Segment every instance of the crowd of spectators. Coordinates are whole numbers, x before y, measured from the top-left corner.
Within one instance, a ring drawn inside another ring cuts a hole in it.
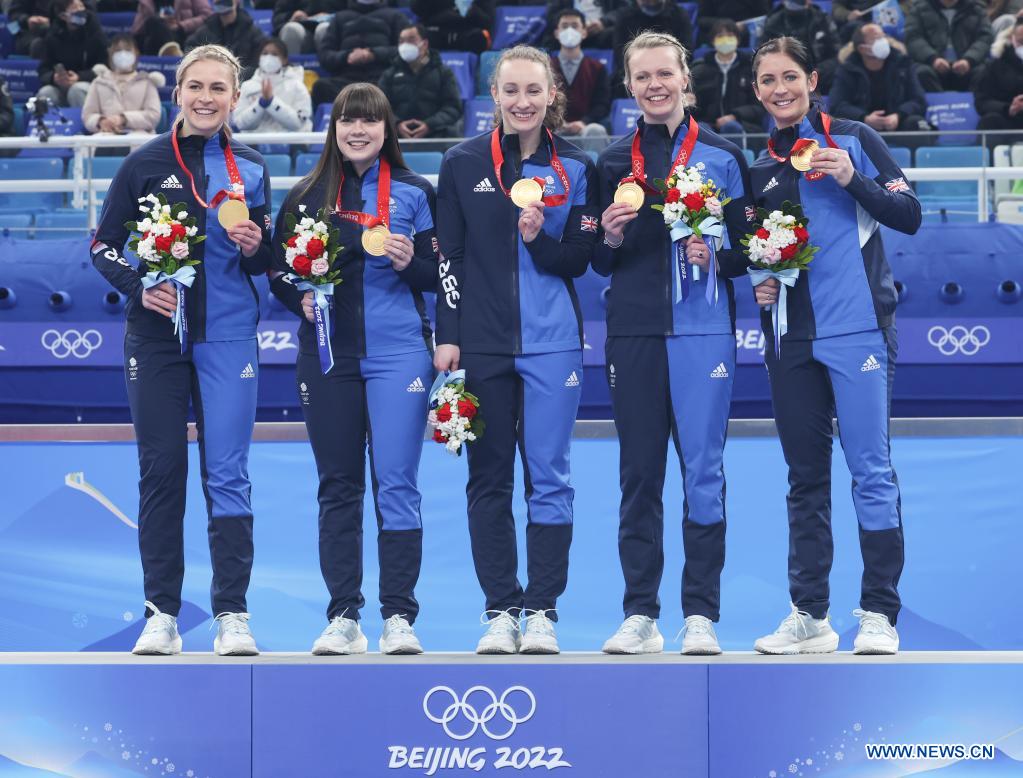
[[[215,42],[233,50],[244,66],[242,95],[234,120],[241,130],[309,130],[317,104],[329,103],[347,83],[366,81],[379,84],[394,106],[403,139],[451,137],[461,133],[462,101],[457,80],[440,58],[440,50],[481,53],[494,47],[497,0],[257,0],[247,3],[272,16],[272,37],[266,37],[240,0],[3,0],[15,54],[39,59],[40,94],[59,106],[82,106],[86,132],[154,131],[159,120],[158,79],[137,69],[139,55],[179,56],[193,46]],[[900,0],[905,29],[897,36],[877,23],[876,0],[833,0],[827,12],[810,0],[705,0],[680,4],[672,0],[546,0],[547,28],[541,37],[569,102],[562,133],[580,136],[607,135],[613,99],[625,97],[621,53],[629,39],[644,29],[670,33],[698,52],[692,65],[691,104],[696,118],[723,133],[764,132],[764,111],[752,95],[750,31],[761,41],[783,35],[797,37],[811,50],[832,115],[863,121],[880,132],[928,130],[926,92],[973,92],[981,129],[1023,131],[1023,0]],[[129,34],[108,42],[97,14],[110,11],[135,13]],[[9,93],[0,79],[0,134],[13,132]],[[288,60],[315,53],[319,76]],[[610,49],[611,70],[588,51]],[[537,0],[512,0],[501,5],[532,5]],[[687,9],[696,6],[696,24]]]

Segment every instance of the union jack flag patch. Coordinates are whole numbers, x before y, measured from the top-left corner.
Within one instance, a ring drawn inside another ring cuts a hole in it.
[[[434,254],[439,254],[439,243],[437,237],[431,237],[432,250]]]
[[[745,216],[747,221],[750,222],[754,221],[756,213],[755,208],[751,206],[745,206]]]
[[[885,187],[889,192],[895,193],[909,191],[910,187],[902,176],[886,182]]]
[[[582,215],[580,227],[581,231],[595,233],[597,232],[599,223],[597,218],[592,216]]]

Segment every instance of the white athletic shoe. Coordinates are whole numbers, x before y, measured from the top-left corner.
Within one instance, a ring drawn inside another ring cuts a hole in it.
[[[834,631],[827,616],[823,619],[817,620],[807,613],[797,610],[796,605],[791,605],[791,612],[781,623],[775,632],[756,641],[754,645],[755,650],[761,653],[790,655],[808,653],[832,653],[838,648],[839,636]]]
[[[895,629],[890,623],[886,615],[879,613],[856,609],[852,614],[860,619],[859,630],[854,642],[853,654],[870,655],[888,655],[897,654],[899,647],[899,638]]]
[[[546,616],[546,612],[541,610],[530,613],[525,619],[525,626],[522,630],[521,642],[518,653],[529,654],[556,654],[560,653],[553,622]]]
[[[718,643],[713,625],[710,619],[699,615],[686,617],[683,629],[682,654],[687,655],[717,655],[723,653]]]
[[[341,616],[335,616],[314,643],[312,649],[312,655],[345,655],[366,653],[368,646],[368,640],[362,632],[358,621]]]
[[[179,654],[182,649],[182,640],[178,632],[176,617],[161,612],[153,603],[146,601],[145,606],[154,614],[147,619],[145,627],[131,652],[136,655],[172,655]]]
[[[476,654],[515,654],[519,651],[520,638],[518,621],[509,611],[489,611],[484,613],[481,622],[487,625],[487,630],[478,643],[476,650]],[[492,613],[496,614],[486,622],[486,617]]]
[[[614,635],[605,642],[601,651],[608,654],[628,654],[659,653],[663,651],[664,640],[659,631],[655,620],[644,615],[634,615],[625,619]]]
[[[423,653],[423,649],[417,637],[411,624],[401,615],[393,615],[384,622],[383,633],[379,640],[379,649],[381,653],[391,655],[410,655]]]
[[[215,619],[219,624],[218,634],[214,640],[214,652],[221,656],[252,656],[260,654],[248,623],[251,614],[225,612],[217,615]]]

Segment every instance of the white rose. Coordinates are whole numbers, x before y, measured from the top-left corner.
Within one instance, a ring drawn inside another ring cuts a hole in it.
[[[169,205],[166,205],[162,206],[161,211],[164,214],[170,214],[171,210]]]
[[[192,237],[197,235],[198,230],[198,226],[194,226],[186,228],[186,233],[188,237]]]
[[[329,264],[327,260],[321,257],[312,261],[311,268],[312,275],[323,276],[329,271]]]
[[[321,235],[327,231],[327,225],[322,222],[317,221],[313,227],[314,232]]]
[[[306,209],[306,205],[302,204],[301,203],[298,207],[298,211],[301,213],[305,213]]]
[[[188,216],[187,212],[185,211],[181,211],[177,214],[176,218],[180,221],[181,221],[185,220]]]
[[[189,255],[189,247],[186,241],[175,241],[172,245],[170,254],[176,259],[181,260],[187,258]]]

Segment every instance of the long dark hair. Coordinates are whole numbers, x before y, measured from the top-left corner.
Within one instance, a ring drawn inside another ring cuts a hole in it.
[[[792,59],[808,78],[815,72],[813,59],[807,47],[799,40],[790,36],[784,36],[767,41],[756,50],[752,63],[753,82],[756,83],[760,64],[765,56],[769,54],[782,54]],[[815,89],[809,96],[811,107],[823,108],[823,101]]]
[[[336,140],[336,124],[342,118],[352,119],[381,120],[385,123],[385,137],[380,156],[386,158],[392,167],[407,168],[398,141],[395,115],[385,94],[375,85],[368,83],[352,83],[341,90],[333,104],[327,130],[327,136],[321,156],[312,171],[300,180],[297,187],[299,194],[296,202],[301,201],[316,184],[322,182],[326,185],[323,206],[329,211],[334,210],[344,159]]]

